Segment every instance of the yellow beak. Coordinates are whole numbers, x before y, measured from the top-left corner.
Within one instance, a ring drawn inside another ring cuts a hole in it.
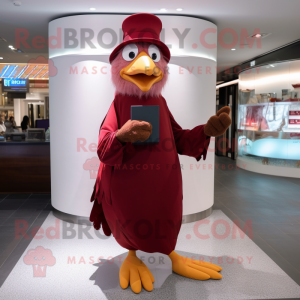
[[[120,76],[124,79],[133,83],[138,86],[143,92],[149,91],[153,84],[159,81],[163,78],[163,72],[157,67],[153,61],[146,52],[142,51],[131,63],[120,71]]]

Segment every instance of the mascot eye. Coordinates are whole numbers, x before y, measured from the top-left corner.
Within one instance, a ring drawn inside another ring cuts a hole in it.
[[[160,61],[160,55],[161,57],[160,51],[156,45],[151,44],[148,49],[148,51],[149,55],[154,62],[156,62]]]
[[[131,61],[137,56],[138,52],[138,46],[137,48],[136,44],[130,44],[126,45],[123,49],[122,54],[123,59],[127,61]]]

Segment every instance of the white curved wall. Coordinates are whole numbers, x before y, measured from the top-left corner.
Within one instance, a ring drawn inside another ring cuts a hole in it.
[[[52,205],[57,209],[63,212],[80,216],[89,216],[91,208],[90,198],[95,180],[91,177],[92,171],[84,170],[83,166],[86,160],[97,157],[96,148],[98,137],[99,127],[114,97],[114,90],[110,77],[110,66],[108,62],[109,55],[115,46],[110,49],[101,49],[95,39],[98,49],[49,49],[49,55],[57,71],[56,76],[50,76],[49,92],[50,96],[51,150],[51,179]],[[177,122],[184,128],[190,128],[207,122],[208,118],[215,112],[216,53],[216,49],[209,49],[202,46],[199,40],[200,33],[207,28],[217,28],[210,22],[194,18],[173,16],[160,16],[165,30],[165,42],[172,45],[171,51],[170,72],[169,80],[163,92],[169,107]],[[209,208],[213,205],[214,176],[214,145],[212,141],[206,161],[197,161],[193,158],[180,156],[180,160],[183,165],[183,192],[184,196],[183,209],[184,215],[200,212]],[[79,32],[81,28],[90,28],[97,34],[102,28],[112,28],[118,34],[122,23],[127,15],[81,15],[77,16],[66,17],[52,21],[49,25],[49,37],[57,32],[57,28],[72,28]],[[184,41],[184,47],[180,49],[177,36],[171,28],[177,28],[181,34],[186,28],[190,29]],[[211,44],[216,43],[216,34],[207,34],[206,42]],[[78,142],[85,143],[84,147],[78,147]],[[77,74],[73,74],[70,70],[77,70]],[[197,48],[191,45],[197,43]],[[108,37],[106,43],[111,42]]]

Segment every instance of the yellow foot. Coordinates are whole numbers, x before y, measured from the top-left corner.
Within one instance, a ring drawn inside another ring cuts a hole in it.
[[[218,272],[222,270],[222,268],[214,264],[209,263],[203,261],[193,260],[189,258],[181,256],[175,252],[173,250],[169,256],[172,262],[172,270],[176,273],[183,276],[188,278],[200,280],[215,279],[221,279],[222,275]]]
[[[124,289],[126,289],[130,283],[131,288],[134,293],[141,293],[141,285],[143,285],[144,289],[148,291],[152,291],[153,289],[154,278],[152,274],[145,264],[136,256],[136,251],[130,250],[120,269],[119,274],[120,286]]]

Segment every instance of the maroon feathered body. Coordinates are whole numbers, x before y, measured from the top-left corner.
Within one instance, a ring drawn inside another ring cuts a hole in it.
[[[113,72],[112,80],[116,88],[116,96],[101,126],[97,151],[101,163],[91,201],[95,200],[90,219],[94,224],[95,228],[99,229],[101,224],[106,235],[112,232],[115,238],[120,245],[130,250],[141,250],[147,252],[157,252],[169,254],[174,250],[182,219],[182,179],[178,153],[194,157],[198,160],[203,156],[205,160],[210,138],[204,134],[203,125],[198,126],[191,130],[184,130],[177,123],[169,110],[166,101],[160,94],[168,78],[167,62],[162,58],[156,64],[164,73],[163,79],[153,85],[149,91],[143,93],[134,83],[124,80],[117,72]],[[158,144],[135,145],[130,143],[122,143],[116,139],[115,133],[131,118],[130,113],[132,105],[159,105],[159,133],[160,139]],[[121,51],[111,64],[113,68],[121,70],[127,66],[129,61],[123,60]],[[136,43],[140,51],[145,51],[147,54],[148,43]]]

